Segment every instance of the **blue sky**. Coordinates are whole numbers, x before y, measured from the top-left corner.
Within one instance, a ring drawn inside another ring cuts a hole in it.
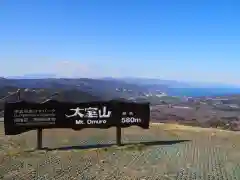
[[[39,1],[25,0],[9,0],[0,2],[0,57],[1,61],[0,76],[13,76],[27,74],[55,74],[59,76],[76,77],[130,76],[182,80],[187,81],[220,82],[235,84],[240,84],[240,2],[228,0],[194,0],[106,0],[43,0]]]

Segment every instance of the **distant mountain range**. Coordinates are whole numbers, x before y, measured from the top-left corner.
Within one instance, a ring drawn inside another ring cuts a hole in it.
[[[25,74],[27,75],[19,76],[11,76],[5,77],[8,79],[39,79],[52,78],[56,78],[58,77],[54,74]]]
[[[95,96],[100,97],[107,100],[117,98],[123,98],[127,99],[142,96],[146,93],[149,93],[149,88],[145,86],[142,86],[134,84],[127,83],[123,81],[115,80],[109,80],[91,79],[87,78],[71,79],[60,78],[56,79],[55,78],[41,79],[10,79],[0,78],[0,88],[15,88],[42,89],[46,89],[67,90],[71,90],[75,89],[79,91],[89,93]]]
[[[233,86],[229,85],[202,83],[192,83],[182,82],[171,80],[150,79],[146,78],[134,78],[130,77],[124,78],[103,78],[99,79],[81,78],[70,79],[64,78],[51,78],[55,76],[51,74],[46,75],[37,74],[33,75],[27,75],[22,77],[14,78],[0,78],[0,87],[4,93],[3,94],[9,90],[20,88],[39,89],[49,89],[69,91],[70,90],[76,90],[83,93],[87,93],[100,98],[108,100],[118,98],[122,98],[131,100],[142,99],[154,99],[166,94],[173,96],[201,96],[233,94],[240,94],[240,88]]]
[[[143,85],[158,85],[160,88],[160,85],[171,88],[240,88],[240,86],[228,84],[218,83],[195,82],[180,81],[174,80],[167,80],[152,78],[144,78],[132,77],[114,78],[110,77],[107,77],[103,78],[99,78],[99,80],[103,80],[120,81],[132,84]],[[13,76],[5,77],[8,79],[46,79],[61,78],[54,74],[44,74],[38,73],[40,74],[28,74],[21,76]],[[80,79],[78,78],[71,78],[74,79]],[[88,78],[84,78],[82,79],[86,79]]]

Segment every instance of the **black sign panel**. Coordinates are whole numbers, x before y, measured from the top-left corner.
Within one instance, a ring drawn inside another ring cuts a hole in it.
[[[76,129],[89,128],[108,128],[112,126],[116,126],[117,122],[116,119],[120,118],[119,117],[119,113],[115,107],[114,109],[114,105],[113,103],[105,102],[92,102],[90,103],[78,103],[80,104],[72,103],[59,103],[61,104],[58,110],[57,109],[58,115],[58,119],[60,120],[58,124],[58,127],[64,127]]]
[[[32,103],[22,101],[20,102],[10,103],[5,103],[4,116],[5,135],[18,134],[31,130],[39,128],[54,128],[56,124],[57,114],[57,107],[53,107],[51,103],[42,104]]]
[[[36,129],[40,128],[44,129],[49,128],[70,128],[75,130],[79,130],[85,128],[108,128],[113,126],[128,127],[134,125],[136,125],[146,129],[149,128],[149,119],[150,115],[149,104],[140,104],[111,101],[107,102],[74,103],[51,101],[49,101],[43,104],[26,102],[22,101],[21,102],[9,103],[5,103],[4,118],[5,134],[10,135],[19,134],[27,131]]]
[[[147,103],[140,103],[142,104],[133,103],[119,102],[119,110],[121,110],[121,114],[120,127],[128,127],[134,125],[138,126],[144,129],[148,129],[149,127],[150,108],[150,105]]]

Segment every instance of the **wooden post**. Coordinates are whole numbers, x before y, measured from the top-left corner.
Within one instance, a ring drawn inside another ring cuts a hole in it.
[[[37,149],[40,150],[43,148],[42,145],[43,143],[42,142],[43,136],[42,131],[43,133],[43,129],[42,128],[38,128],[37,131]],[[50,96],[51,97],[47,99],[40,104],[43,104],[49,101],[50,100],[52,100],[50,98],[55,96],[59,94],[58,93],[54,93],[54,94]]]
[[[116,128],[116,142],[118,146],[121,146],[122,145],[121,140],[121,128],[122,127],[118,126]]]
[[[37,148],[38,150],[42,149],[42,129],[40,128],[38,129],[37,130]]]
[[[42,133],[43,129],[42,128],[38,128],[37,131],[37,149],[40,150],[43,148],[42,145],[42,141],[43,137]],[[47,100],[46,100],[40,104],[43,104],[49,100],[48,98]]]

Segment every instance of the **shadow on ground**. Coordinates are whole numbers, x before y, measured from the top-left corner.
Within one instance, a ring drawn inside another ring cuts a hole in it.
[[[185,142],[191,141],[189,140],[172,140],[168,141],[156,141],[144,142],[130,143],[126,143],[122,145],[141,145],[148,146],[163,145],[171,145],[180,143]]]
[[[87,149],[102,148],[106,148],[111,147],[117,144],[113,143],[110,143],[112,144],[100,144],[88,145],[74,146],[70,146],[55,148],[48,148],[46,147],[41,150],[44,150],[50,151],[59,150],[82,150]],[[147,146],[164,145],[171,145],[179,143],[191,141],[189,140],[173,140],[169,141],[157,141],[145,142],[129,143],[125,143],[120,146],[123,146],[128,145],[126,146],[133,145],[140,145]]]

